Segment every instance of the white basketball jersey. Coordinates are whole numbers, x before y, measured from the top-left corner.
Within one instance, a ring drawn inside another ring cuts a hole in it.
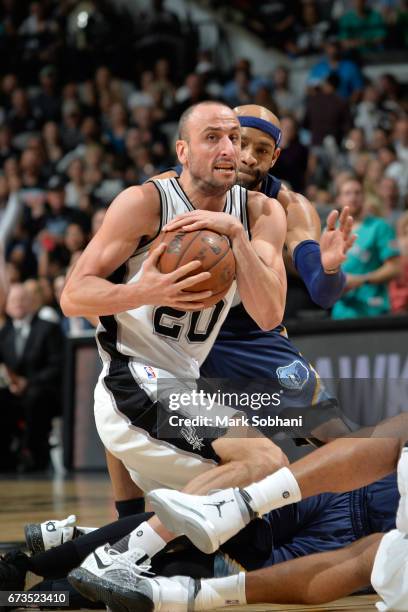
[[[205,359],[215,340],[222,324],[230,308],[236,289],[235,280],[223,299],[213,306],[198,312],[185,312],[164,306],[144,306],[111,316],[101,317],[101,325],[98,326],[97,337],[101,358],[105,361],[130,358],[144,365],[162,369],[174,375],[187,378],[199,376],[199,367]],[[182,188],[177,178],[152,180],[159,192],[161,204],[161,218],[159,232],[163,226],[177,215],[195,210]],[[114,272],[108,280],[117,283],[136,283],[142,272],[142,265],[146,258],[152,241],[137,249],[124,264]],[[240,219],[248,234],[247,199],[247,190],[235,185],[226,193],[224,211]]]

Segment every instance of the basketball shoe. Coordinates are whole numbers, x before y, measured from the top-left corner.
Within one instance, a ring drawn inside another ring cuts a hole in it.
[[[80,566],[69,573],[68,579],[72,586],[84,596],[92,601],[102,601],[112,610],[127,610],[127,602],[131,595],[141,576],[151,576],[155,575],[150,571],[150,559],[142,549],[126,549],[125,541],[130,539],[128,538],[121,540],[121,550],[117,550],[119,542],[113,547],[108,544],[98,548],[86,558]],[[146,610],[151,610],[151,604],[146,598]],[[143,593],[140,599],[141,605],[144,600]],[[140,610],[144,609],[142,605]]]
[[[76,515],[71,515],[62,521],[56,520],[49,520],[42,523],[29,524],[24,527],[25,537],[27,547],[31,554],[43,552],[94,530],[95,528],[80,527],[75,525],[76,519]]]
[[[234,487],[204,496],[191,495],[168,489],[157,489],[149,493],[146,497],[146,501],[151,504],[152,508],[165,526],[175,534],[187,536],[192,543],[204,553],[209,554],[214,552],[224,543],[246,526],[257,515],[251,508],[248,502],[249,494]]]

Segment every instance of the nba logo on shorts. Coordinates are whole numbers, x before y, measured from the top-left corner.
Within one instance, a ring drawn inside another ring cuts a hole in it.
[[[154,369],[150,366],[144,366],[144,369],[149,379],[153,379],[157,378],[157,375]]]

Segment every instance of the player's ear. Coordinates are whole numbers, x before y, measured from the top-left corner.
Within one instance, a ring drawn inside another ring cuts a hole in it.
[[[273,154],[271,166],[272,167],[274,166],[279,157],[281,152],[281,148],[277,147],[274,152]]]
[[[188,145],[187,141],[183,140],[177,140],[176,143],[176,152],[178,159],[182,165],[185,165],[187,161],[188,155]]]

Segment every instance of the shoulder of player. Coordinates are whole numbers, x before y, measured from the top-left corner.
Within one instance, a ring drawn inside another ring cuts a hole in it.
[[[178,177],[179,175],[175,170],[171,169],[154,176],[149,179],[149,181],[161,180],[166,179]]]
[[[140,225],[142,222],[144,233],[149,235],[154,229],[160,216],[160,195],[153,183],[147,183],[139,186],[132,186],[122,191],[113,201],[108,210],[106,217],[106,222],[102,227],[119,226],[127,234],[139,234]]]
[[[295,207],[306,208],[306,209],[311,207],[314,208],[311,202],[303,195],[297,192],[290,190],[287,186],[282,184],[281,188],[279,191],[277,198],[280,203],[284,208],[286,212],[290,206]]]
[[[281,204],[277,199],[271,198],[262,193],[258,192],[248,191],[248,207],[251,224],[255,222],[258,217],[262,215],[269,215],[272,213],[274,217],[283,215],[283,210]]]

